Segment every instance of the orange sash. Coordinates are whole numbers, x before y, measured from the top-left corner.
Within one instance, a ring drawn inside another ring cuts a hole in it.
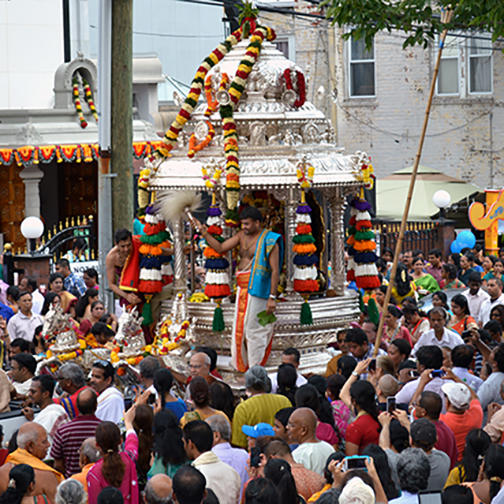
[[[236,365],[238,372],[245,372],[248,366],[245,363],[243,358],[244,338],[244,324],[248,301],[248,287],[250,276],[250,271],[245,272],[237,272],[236,277],[237,285],[239,289],[237,298],[235,302],[237,303],[237,314],[236,321],[235,340],[237,360]]]
[[[15,465],[24,464],[30,465],[33,469],[38,470],[52,472],[57,478],[59,483],[65,479],[63,475],[24,449],[19,448],[7,456],[6,463],[11,463]]]

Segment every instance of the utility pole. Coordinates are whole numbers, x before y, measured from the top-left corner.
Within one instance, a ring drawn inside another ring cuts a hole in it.
[[[111,45],[112,17],[112,0],[102,0],[100,4],[99,19],[99,46],[98,69],[98,101],[99,120],[98,124],[100,157],[99,162],[98,187],[98,253],[101,294],[106,306],[107,311],[114,312],[114,299],[108,285],[105,265],[106,255],[113,246],[112,217],[112,201],[111,178],[115,175],[110,173],[111,145],[111,61],[112,54]]]
[[[112,184],[112,219],[114,231],[123,228],[132,229],[134,208],[133,193],[132,116],[132,90],[133,0],[112,0],[112,21],[111,96],[111,166],[114,176]]]

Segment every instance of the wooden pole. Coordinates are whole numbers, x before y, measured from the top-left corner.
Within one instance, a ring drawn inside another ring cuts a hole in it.
[[[431,109],[441,58],[442,52],[447,34],[447,28],[445,28],[440,37],[439,48],[433,74],[423,123],[418,147],[411,175],[409,187],[400,227],[398,239],[396,244],[393,262],[384,302],[382,315],[379,322],[373,355],[376,357],[378,352],[382,337],[385,318],[387,312],[396,275],[399,255],[401,251],[408,216],[415,184],[417,172],[420,161]],[[452,10],[442,11],[441,20],[445,25],[450,22],[453,12]]]
[[[112,7],[112,18],[111,99],[111,171],[115,176],[112,183],[112,218],[114,231],[123,228],[131,229],[134,210],[133,164],[132,149],[132,64],[133,26],[133,0],[113,0]]]

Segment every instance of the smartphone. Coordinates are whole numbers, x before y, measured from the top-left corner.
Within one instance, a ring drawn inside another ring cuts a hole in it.
[[[258,447],[253,447],[252,449],[251,447],[250,466],[253,467],[259,467],[261,459],[260,454],[261,456],[261,449]]]
[[[151,393],[148,398],[147,400],[147,404],[152,405],[156,403],[156,395],[153,393]]]
[[[424,491],[419,491],[418,496],[418,500],[419,504],[442,504],[442,501],[441,492],[438,491],[438,492],[430,490],[422,490]]]
[[[430,376],[431,378],[442,377],[446,374],[445,373],[442,369],[436,369],[438,370],[433,370],[430,374]]]
[[[409,376],[413,378],[417,378],[419,377],[419,373],[415,370],[412,369],[411,371],[410,369]]]
[[[368,370],[372,372],[376,371],[376,359],[372,359],[369,364],[368,366]]]
[[[465,341],[470,340],[472,336],[470,330],[464,330],[461,335],[462,339]]]
[[[345,457],[343,465],[343,471],[356,470],[362,470],[367,471],[366,464],[366,460],[370,457],[366,456],[360,456],[356,455],[356,456]]]
[[[387,397],[387,412],[389,413],[393,413],[396,408],[396,400],[394,396],[391,396]]]

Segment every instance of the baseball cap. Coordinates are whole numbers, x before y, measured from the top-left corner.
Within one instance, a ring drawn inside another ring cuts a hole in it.
[[[461,383],[452,382],[450,383],[446,383],[442,385],[441,389],[447,398],[450,402],[455,408],[463,410],[468,409],[470,404],[471,398],[471,393],[467,386]]]
[[[242,432],[247,436],[253,438],[257,438],[263,436],[274,436],[275,434],[273,428],[270,424],[264,423],[259,423],[254,426],[244,425],[242,427]]]
[[[428,445],[434,445],[437,439],[437,433],[435,425],[424,417],[413,422],[410,427],[410,434],[412,439],[414,443],[420,443]]]

